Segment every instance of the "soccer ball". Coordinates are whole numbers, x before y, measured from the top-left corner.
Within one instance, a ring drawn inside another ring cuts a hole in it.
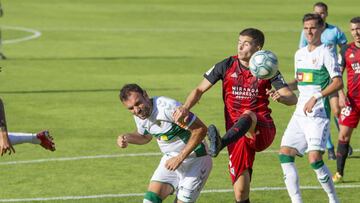
[[[262,50],[255,52],[250,59],[249,64],[249,68],[252,75],[260,79],[271,79],[277,73],[278,69],[278,60],[275,54],[270,51],[266,50]]]

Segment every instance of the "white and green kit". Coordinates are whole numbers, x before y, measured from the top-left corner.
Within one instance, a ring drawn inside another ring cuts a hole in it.
[[[310,52],[307,47],[302,48],[297,51],[295,55],[295,77],[298,83],[297,87],[299,91],[298,102],[296,106],[296,109],[290,121],[282,139],[281,146],[286,146],[294,148],[302,155],[306,152],[314,150],[325,151],[326,140],[330,133],[329,124],[330,112],[329,97],[319,97],[311,112],[305,115],[304,110],[304,105],[308,102],[311,97],[316,96],[330,84],[332,78],[341,76],[341,72],[335,56],[326,45],[321,45]]]
[[[174,100],[166,97],[152,97],[153,107],[152,112],[149,118],[143,120],[135,116],[134,116],[137,127],[138,133],[145,135],[149,134],[156,138],[161,151],[164,154],[160,162],[158,167],[152,176],[151,181],[156,181],[171,184],[177,191],[177,198],[184,202],[195,202],[209,175],[212,168],[212,162],[211,158],[207,153],[207,147],[205,142],[200,143],[188,157],[183,162],[178,169],[174,171],[170,171],[165,168],[165,162],[172,157],[177,156],[183,149],[190,138],[191,134],[187,127],[190,127],[197,117],[195,115],[191,117],[187,125],[181,127],[176,124],[172,116],[173,112],[182,104]]]

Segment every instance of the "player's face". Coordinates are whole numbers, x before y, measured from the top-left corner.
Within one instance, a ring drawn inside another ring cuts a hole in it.
[[[355,43],[358,45],[360,44],[360,23],[350,23],[350,28],[351,34],[353,38]]]
[[[326,16],[327,18],[328,14],[325,8],[320,6],[316,6],[315,8],[314,6],[314,12],[315,14],[319,14],[324,21],[325,22],[326,20]]]
[[[318,25],[316,20],[309,20],[304,22],[303,28],[308,44],[312,45],[315,44],[319,43],[321,39],[322,28]]]
[[[261,49],[260,48],[254,41],[254,39],[248,36],[244,36],[240,35],[238,40],[238,44],[237,49],[238,47],[238,57],[240,60],[249,61],[251,56],[257,51]]]
[[[137,92],[130,92],[130,94],[126,100],[122,102],[127,109],[134,115],[140,118],[140,119],[144,119],[148,118],[151,114],[152,106],[150,98],[146,95],[148,94],[143,95]]]

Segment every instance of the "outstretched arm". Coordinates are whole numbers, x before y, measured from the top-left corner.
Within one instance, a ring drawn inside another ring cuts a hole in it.
[[[13,151],[15,154],[15,150],[11,144],[8,138],[7,127],[6,125],[5,112],[4,106],[2,101],[0,98],[0,146],[1,156],[7,153],[8,151],[10,155]]]
[[[289,106],[294,105],[297,103],[297,97],[289,87],[284,87],[280,89],[275,91],[269,91],[267,92],[273,100]]]
[[[191,92],[187,98],[185,103],[184,103],[183,107],[188,109],[189,110],[198,102],[203,94],[204,93],[209,89],[213,86],[212,85],[207,79],[203,79],[201,83]]]
[[[166,162],[165,165],[166,168],[173,171],[177,169],[181,164],[188,156],[202,141],[205,137],[206,136],[207,128],[203,122],[199,119],[197,117],[194,122],[188,129],[191,133],[191,135],[185,147],[184,148],[177,156],[173,157]]]
[[[292,80],[292,81],[288,83],[288,85],[290,89],[290,90],[294,91],[292,90],[297,90],[297,83],[298,83],[296,79]]]
[[[188,96],[184,104],[181,106],[174,112],[173,117],[176,122],[183,122],[183,121],[187,122],[189,113],[189,110],[200,100],[202,95],[209,89],[213,86],[212,85],[205,77],[200,84],[194,89],[191,92]]]
[[[136,132],[132,133],[126,133],[118,136],[117,143],[120,148],[126,148],[130,142],[130,144],[134,144],[141,145],[146,144],[151,141],[152,137],[151,135],[142,135]]]

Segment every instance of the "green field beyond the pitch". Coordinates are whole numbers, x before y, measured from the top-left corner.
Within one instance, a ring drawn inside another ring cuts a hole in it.
[[[314,1],[266,0],[244,1],[218,1],[120,0],[2,0],[4,16],[0,18],[3,41],[2,50],[9,60],[0,60],[0,96],[5,104],[9,131],[35,132],[49,128],[55,139],[57,150],[52,153],[34,145],[17,145],[15,155],[0,157],[0,201],[8,199],[56,198],[45,202],[142,202],[142,196],[137,195],[145,192],[150,178],[160,159],[160,155],[145,154],[160,152],[155,141],[143,146],[130,146],[126,149],[119,149],[116,145],[117,136],[121,133],[136,130],[132,116],[119,102],[118,91],[126,83],[137,83],[147,89],[149,96],[162,95],[171,97],[183,102],[188,94],[202,79],[202,74],[225,57],[236,54],[238,32],[247,27],[261,28],[266,36],[265,48],[273,51],[278,57],[281,71],[288,81],[293,77],[293,56],[297,48],[302,24],[301,19],[304,13],[311,11]],[[255,163],[252,189],[285,187],[277,154],[281,137],[294,109],[272,102],[273,117],[277,125],[277,137],[270,149],[272,153],[258,153]],[[219,83],[207,93],[193,110],[206,124],[215,124],[224,133],[223,104],[221,97],[221,85]],[[338,188],[337,192],[342,202],[356,202],[359,198],[360,173],[358,173],[360,152],[356,151],[351,159],[347,159],[345,185],[358,185],[350,188]],[[328,22],[339,26],[349,38],[348,23],[351,17],[358,15],[358,1],[325,2],[330,6]],[[214,167],[204,190],[231,190],[230,178],[227,171],[227,156],[225,152],[214,160]],[[290,202],[286,190],[253,190],[250,199],[254,202]],[[307,162],[307,158],[299,158],[295,160],[299,169],[301,186],[320,186],[313,171]],[[198,202],[233,202],[233,193],[227,191],[220,193],[210,192],[201,194]],[[326,194],[320,189],[301,190],[305,202],[327,203]],[[14,43],[10,41],[33,35],[30,31],[21,31],[14,28],[27,28],[41,33],[40,38]],[[359,130],[353,133],[352,147],[360,150]],[[71,196],[83,197],[96,196],[92,199],[61,200]],[[326,161],[331,171],[335,172],[335,161]],[[100,198],[110,194],[119,195],[115,197]],[[169,203],[173,201],[173,196],[164,201]],[[333,142],[337,135],[333,127]]]

